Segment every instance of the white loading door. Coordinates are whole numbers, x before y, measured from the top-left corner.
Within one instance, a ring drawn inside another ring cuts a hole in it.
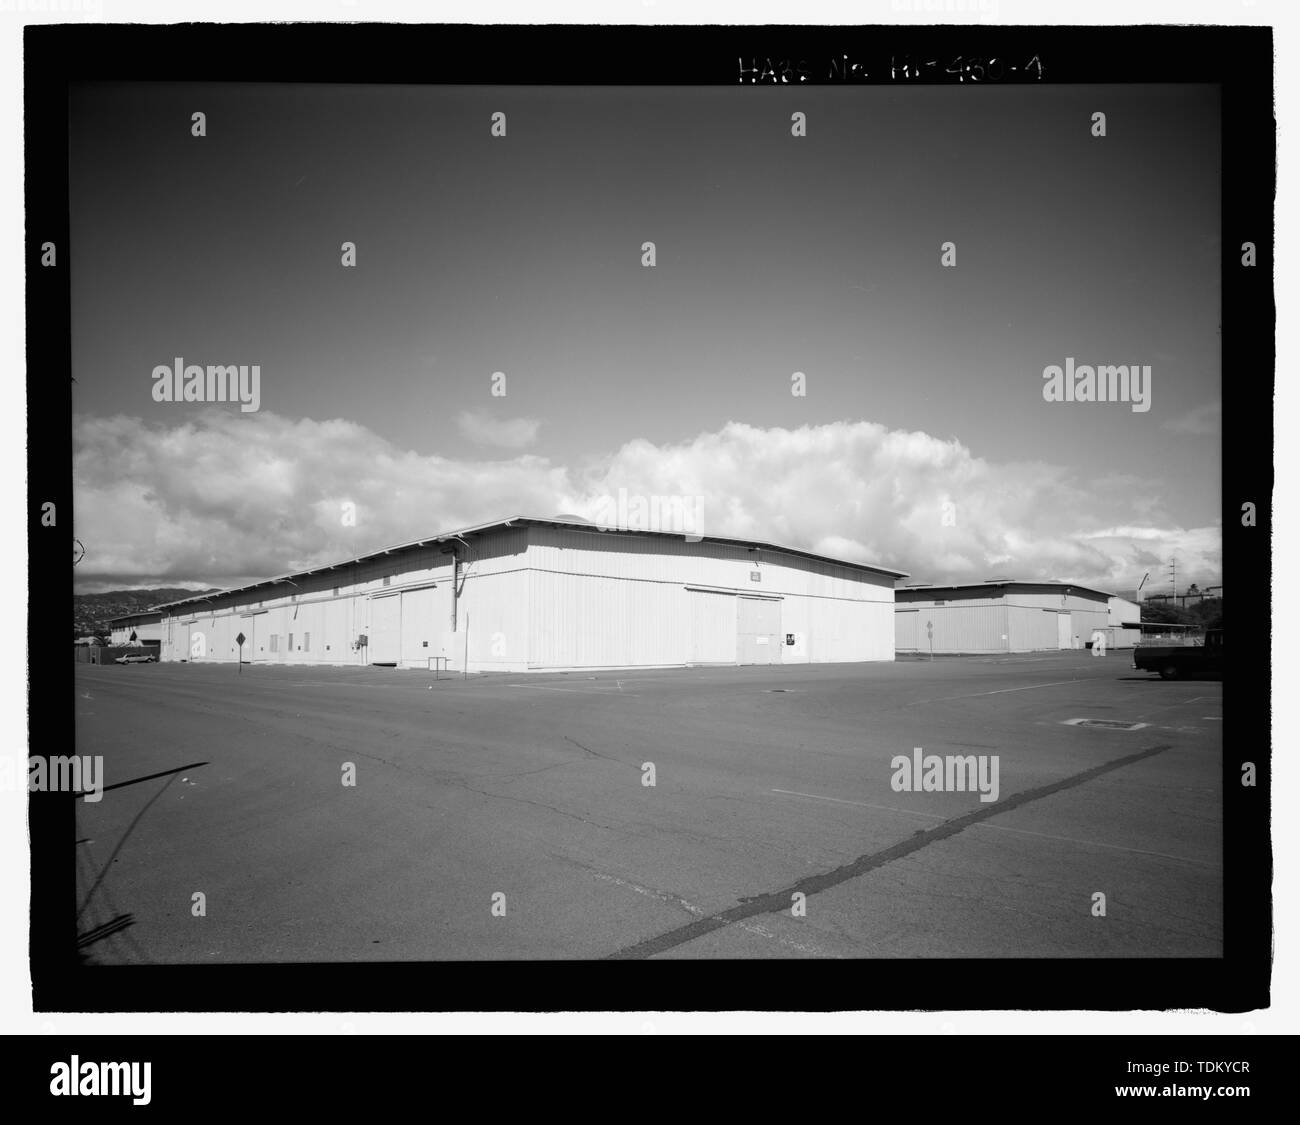
[[[401,628],[402,664],[409,666],[429,667],[428,658],[441,654],[441,636],[443,624],[435,621],[435,588],[428,587],[423,589],[404,591],[401,595]]]
[[[690,616],[691,640],[688,662],[694,664],[735,664],[737,657],[737,598],[733,594],[695,590],[687,590],[687,603]]]
[[[774,600],[742,597],[737,599],[737,634],[738,660],[739,664],[772,664],[781,662],[780,627],[780,601]]]
[[[372,664],[398,664],[401,656],[401,597],[397,594],[370,600],[368,643],[368,661]]]
[[[1066,612],[1057,614],[1058,649],[1069,649],[1073,648],[1072,635],[1072,617],[1070,613]]]

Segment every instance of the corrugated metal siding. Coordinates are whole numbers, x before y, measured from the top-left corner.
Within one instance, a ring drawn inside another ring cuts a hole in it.
[[[692,641],[689,659],[693,664],[723,663],[734,664],[737,659],[737,618],[738,598],[731,594],[687,590],[688,611],[691,623]]]
[[[435,636],[442,652],[442,631],[449,628],[452,557],[438,546],[405,549],[365,564],[350,564],[283,584],[213,599],[198,606],[179,607],[161,621],[161,660],[235,661],[239,654],[233,640],[250,613],[257,613],[253,634],[243,628],[254,644],[245,647],[244,658],[256,663],[357,665],[373,658],[367,650],[353,649],[358,636],[372,630],[372,595],[391,592],[400,600],[402,588],[438,584],[433,600],[435,621],[428,651],[432,651]],[[518,668],[526,667],[527,621],[527,582],[523,570],[528,541],[524,528],[509,528],[475,539],[467,553],[462,547],[465,604],[473,605],[472,591],[478,586],[486,625],[508,619],[508,628],[496,624],[485,636],[481,654],[471,634],[471,663]],[[521,610],[505,615],[493,607],[497,597],[481,586],[485,579],[518,575],[512,596],[520,599]],[[429,628],[424,622],[418,636],[419,656],[401,641],[396,657],[402,664],[424,667],[427,661],[422,643]],[[197,658],[190,655],[191,630],[204,636],[205,656]],[[518,656],[512,662],[499,656],[503,644]],[[505,640],[496,637],[494,654],[494,633],[505,632]],[[271,648],[271,635],[276,637],[276,649]]]
[[[458,611],[458,629],[468,629],[469,671],[526,671],[529,665],[532,628],[530,605],[534,595],[531,575],[526,569],[468,575],[463,586]],[[458,650],[450,652],[449,668],[459,669],[464,660]]]
[[[1047,610],[1037,607],[1008,605],[1009,652],[1051,651],[1058,649],[1058,614],[1055,609]]]
[[[933,651],[937,653],[993,653],[1006,651],[1006,607],[998,602],[990,602],[982,599],[980,604],[970,604],[965,601],[956,604],[919,606],[914,629],[915,651],[931,652],[931,635],[927,625],[933,624]]]
[[[1127,630],[1113,626],[1108,626],[1100,632],[1105,636],[1106,650],[1130,649],[1134,647],[1140,635],[1140,630],[1136,629]]]
[[[918,611],[895,613],[895,643],[900,651],[931,652],[931,636],[926,623],[933,624],[933,651],[937,653],[992,653],[1008,651],[1008,631],[1006,605],[1002,598],[982,596],[952,596],[948,593],[920,594],[899,590],[897,609]]]
[[[1095,626],[1107,624],[1107,598],[1073,592],[1034,592],[1012,589],[1003,597],[969,596],[952,591],[920,592],[898,590],[898,609],[917,609],[919,613],[896,613],[895,630],[897,650],[928,652],[930,641],[924,624],[934,622],[934,652],[979,653],[1050,651],[1060,648],[1057,617],[1063,611],[1069,614],[1071,646],[1083,647]]]
[[[163,633],[161,622],[151,622],[146,624],[124,625],[115,627],[111,630],[110,643],[116,646],[142,645],[146,641],[158,641],[162,639]],[[130,635],[133,631],[137,634],[137,639],[133,643],[130,639]]]
[[[739,663],[748,665],[781,663],[781,622],[781,599],[739,596],[737,600],[737,658]]]
[[[901,652],[919,651],[921,647],[920,638],[923,634],[919,609],[908,607],[895,607],[895,643],[896,651]]]
[[[689,664],[702,649],[694,586],[719,587],[736,595],[780,596],[780,661],[787,659],[786,634],[800,635],[797,662],[893,659],[893,579],[836,565],[731,546],[549,528],[532,528],[530,542],[533,612],[529,666],[540,668]],[[707,644],[716,655],[735,646],[736,619],[733,610],[714,612],[711,628],[728,631]]]
[[[765,595],[799,595],[894,602],[892,577],[762,550],[752,552],[737,546],[654,537],[593,532],[560,528],[531,528],[529,566],[539,570],[666,583],[716,586]],[[761,574],[758,583],[750,579],[753,571]]]
[[[435,645],[453,670],[464,662],[467,621],[469,670],[667,665],[689,664],[701,652],[734,661],[736,640],[735,595],[780,596],[781,659],[804,661],[890,660],[894,655],[893,578],[838,565],[735,546],[551,528],[515,528],[473,539],[463,558],[457,634],[450,634],[452,558],[437,547],[411,548],[363,565],[351,564],[289,583],[217,598],[163,618],[161,659],[190,659],[191,630],[204,636],[204,660],[236,660],[234,637],[242,628],[251,641],[243,655],[257,663],[359,664],[379,656],[353,647],[358,635],[375,633],[377,594],[408,602],[411,614],[398,613],[395,658],[404,665],[424,667]],[[700,625],[686,586],[722,586],[733,605],[710,611],[709,622]],[[798,634],[799,644],[785,648],[785,634]],[[433,582],[433,594],[411,592]]]
[[[1138,603],[1117,596],[1108,599],[1108,625],[1122,629],[1123,625],[1141,623],[1141,610]]]
[[[691,630],[685,587],[654,582],[635,582],[613,577],[533,571],[531,576],[533,609],[530,637],[530,667],[541,668],[657,666],[689,663]]]
[[[833,600],[822,598],[788,597],[782,603],[782,633],[795,633],[805,638],[806,663],[869,661],[890,661],[894,659],[893,603],[870,600]],[[782,662],[795,662],[788,654],[790,650],[785,648]]]
[[[1095,606],[1089,609],[1075,610],[1071,612],[1072,628],[1076,648],[1086,648],[1088,643],[1092,638],[1094,631],[1106,629],[1108,624],[1108,613],[1104,604],[1099,607]]]

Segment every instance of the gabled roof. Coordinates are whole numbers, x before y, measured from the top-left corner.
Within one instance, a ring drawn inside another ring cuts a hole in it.
[[[335,563],[288,573],[242,586],[159,604],[150,608],[157,611],[192,605],[287,582],[370,561],[419,547],[464,540],[468,537],[514,526],[550,526],[583,530],[601,534],[651,536],[682,539],[684,532],[658,531],[614,527],[606,528],[576,517],[544,517],[514,516],[441,533],[388,546]],[[907,572],[869,564],[858,563],[766,542],[730,537],[700,534],[698,540],[772,551],[896,578],[908,577]]]
[[[136,612],[112,618],[109,622],[110,628],[131,623],[149,624],[159,620],[161,616],[156,610],[143,610]]]
[[[1037,580],[999,579],[972,583],[945,585],[928,585],[914,584],[895,589],[896,601],[899,595],[908,594],[927,597],[936,593],[949,593],[988,592],[998,589],[1052,588],[1064,590],[1074,590],[1095,594],[1108,598],[1118,596],[1110,592],[1105,591],[1079,583],[1050,580]]]

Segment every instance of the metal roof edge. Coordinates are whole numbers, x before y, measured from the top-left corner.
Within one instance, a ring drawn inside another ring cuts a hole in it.
[[[1018,579],[1005,581],[964,583],[901,587],[896,590],[896,594],[941,591],[987,590],[1006,587],[1052,587],[1083,591],[1109,598],[1123,596],[1082,583],[1053,580],[1030,580]]]
[[[150,608],[147,612],[160,611],[216,599],[288,582],[322,572],[361,563],[383,556],[430,544],[444,542],[499,528],[507,528],[517,524],[531,524],[587,530],[598,533],[662,536],[673,538],[683,537],[685,533],[617,527],[603,527],[593,522],[521,515],[503,518],[386,546],[337,562],[299,570],[236,587],[159,604]],[[767,549],[800,557],[899,578],[910,577],[909,572],[867,563],[859,563],[769,542],[703,534],[688,537],[694,541],[707,541]]]

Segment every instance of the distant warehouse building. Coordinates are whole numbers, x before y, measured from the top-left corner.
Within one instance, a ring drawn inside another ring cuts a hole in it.
[[[1108,605],[1108,645],[1117,648],[1131,648],[1140,643],[1142,633],[1140,604],[1136,601],[1125,599],[1118,596],[1111,596]]]
[[[1017,581],[1009,579],[992,579],[985,582],[950,586],[909,586],[895,591],[896,650],[901,653],[1011,653],[1086,648],[1099,630],[1106,637],[1108,647],[1120,647],[1111,620],[1125,621],[1128,611],[1118,605],[1112,614],[1111,602],[1123,602],[1110,593],[1071,583]]]
[[[894,584],[904,573],[749,540],[603,528],[577,520],[515,517],[405,543],[345,561],[156,607],[161,611],[162,660],[301,664],[511,671],[892,660],[894,656]]]
[[[114,618],[109,623],[111,633],[110,642],[112,646],[144,645],[157,646],[161,643],[162,629],[162,614],[156,610]]]

